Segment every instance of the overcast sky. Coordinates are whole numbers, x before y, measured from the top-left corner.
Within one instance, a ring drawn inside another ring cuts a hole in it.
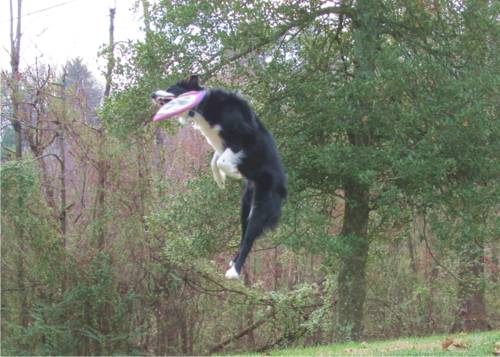
[[[108,42],[109,26],[109,8],[116,7],[115,26],[115,41],[121,41],[129,39],[136,39],[142,36],[139,29],[141,25],[140,17],[131,10],[135,0],[22,0],[22,19],[21,62],[22,68],[35,62],[36,58],[45,63],[61,65],[71,58],[82,57],[87,65],[97,77],[101,76],[98,69],[104,69],[102,60],[98,61],[97,54],[100,46]],[[9,0],[0,0],[0,68],[6,70],[10,69],[9,55],[10,51],[10,15]],[[12,0],[14,7],[14,16],[16,16],[17,0]]]

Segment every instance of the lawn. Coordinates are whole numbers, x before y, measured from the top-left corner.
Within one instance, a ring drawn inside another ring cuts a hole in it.
[[[262,354],[266,356],[313,356],[349,355],[384,356],[439,356],[443,355],[450,356],[462,355],[467,356],[487,356],[500,355],[500,329],[495,331],[464,334],[436,335],[427,337],[410,337],[393,340],[375,341],[356,343],[345,343],[303,348],[294,348],[271,351]]]

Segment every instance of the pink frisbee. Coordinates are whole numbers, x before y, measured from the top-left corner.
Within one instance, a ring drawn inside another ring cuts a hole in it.
[[[164,120],[182,113],[197,106],[201,101],[205,95],[207,91],[204,90],[200,91],[193,91],[187,92],[179,96],[174,99],[163,105],[153,117],[153,121]]]

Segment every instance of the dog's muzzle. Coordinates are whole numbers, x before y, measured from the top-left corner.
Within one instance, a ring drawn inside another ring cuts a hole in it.
[[[159,90],[152,93],[151,96],[152,99],[155,104],[161,106],[167,103],[176,97],[175,96],[175,95],[169,92],[163,90]]]

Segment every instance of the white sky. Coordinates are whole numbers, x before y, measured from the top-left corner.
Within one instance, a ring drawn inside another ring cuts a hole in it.
[[[36,58],[43,63],[62,65],[70,58],[81,57],[99,81],[103,80],[99,70],[104,68],[104,63],[102,59],[98,60],[97,52],[102,45],[107,43],[109,39],[109,8],[116,7],[115,26],[115,42],[131,39],[137,39],[142,37],[139,29],[141,25],[140,15],[135,13],[131,10],[136,0],[23,0],[22,7],[21,69],[34,63]],[[10,38],[10,15],[9,0],[0,0],[0,69],[5,70],[10,70]],[[14,16],[17,15],[17,0],[13,0]]]

